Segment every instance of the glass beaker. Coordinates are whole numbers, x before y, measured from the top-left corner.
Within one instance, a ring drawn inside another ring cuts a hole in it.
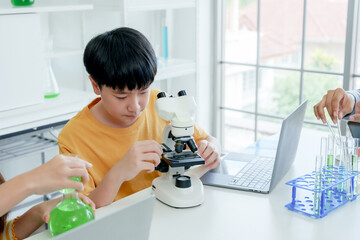
[[[45,83],[44,90],[45,88],[44,97],[47,98],[53,98],[58,96],[60,92],[59,93],[59,89],[53,70],[50,62],[49,60],[48,67],[48,76],[45,81]]]
[[[12,5],[15,6],[29,6],[33,4],[34,2],[34,0],[11,0]]]

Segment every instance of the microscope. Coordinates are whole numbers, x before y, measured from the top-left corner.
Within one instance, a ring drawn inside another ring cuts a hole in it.
[[[204,196],[203,185],[199,178],[190,174],[186,174],[185,171],[192,166],[205,164],[205,161],[197,153],[198,149],[193,137],[194,129],[194,119],[196,104],[193,97],[187,95],[185,90],[178,91],[178,97],[167,97],[164,92],[160,92],[157,96],[158,98],[155,104],[159,116],[165,120],[170,122],[164,129],[162,139],[163,152],[161,162],[156,169],[162,172],[162,176],[153,180],[152,185],[153,190],[158,200],[172,207],[179,208],[187,208],[200,205],[204,200]],[[188,145],[189,150],[186,149]]]

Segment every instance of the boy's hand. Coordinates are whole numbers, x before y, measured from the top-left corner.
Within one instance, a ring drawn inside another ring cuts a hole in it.
[[[123,177],[123,181],[128,181],[135,177],[140,171],[145,170],[149,172],[153,172],[155,168],[160,162],[160,157],[163,152],[162,148],[160,144],[153,140],[146,140],[142,141],[135,142],[124,156],[118,163],[120,171]]]
[[[206,140],[202,140],[199,142],[198,149],[198,153],[205,161],[205,166],[209,169],[213,169],[218,167],[220,163],[220,154],[216,149],[216,145]]]

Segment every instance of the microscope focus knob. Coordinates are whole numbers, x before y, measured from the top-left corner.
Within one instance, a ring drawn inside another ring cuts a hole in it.
[[[165,92],[161,92],[157,94],[157,98],[159,99],[165,97],[166,97],[166,93]]]
[[[179,96],[183,96],[187,95],[186,91],[184,90],[182,90],[178,92],[178,96],[181,97]]]
[[[181,175],[177,177],[176,178],[175,186],[179,188],[187,188],[191,187],[191,178],[189,176],[183,175]]]

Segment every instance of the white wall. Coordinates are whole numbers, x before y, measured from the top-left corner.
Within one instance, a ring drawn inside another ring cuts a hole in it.
[[[198,62],[197,71],[199,83],[198,100],[198,110],[197,121],[202,128],[210,134],[215,135],[215,129],[213,129],[214,123],[213,112],[215,108],[213,105],[215,81],[214,69],[215,65],[215,39],[214,34],[216,25],[215,12],[216,0],[198,0],[198,47],[197,52]]]

